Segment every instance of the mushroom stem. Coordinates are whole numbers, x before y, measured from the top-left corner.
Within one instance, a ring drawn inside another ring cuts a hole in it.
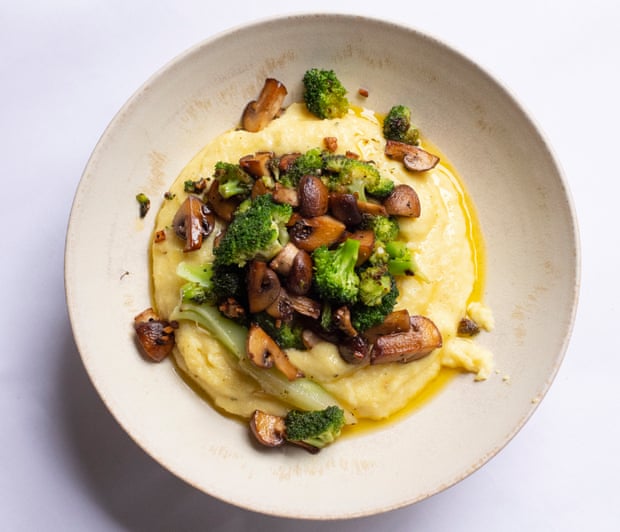
[[[287,89],[282,83],[273,78],[267,78],[261,91],[258,98],[248,103],[242,115],[242,128],[250,132],[257,132],[265,128],[281,111],[283,102],[287,94]]]

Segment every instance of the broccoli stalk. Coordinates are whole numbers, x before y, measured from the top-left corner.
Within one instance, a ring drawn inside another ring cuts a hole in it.
[[[256,381],[264,392],[277,398],[294,408],[305,410],[321,410],[333,405],[339,405],[338,401],[319,384],[307,378],[300,378],[290,381],[275,368],[271,369],[260,368],[252,364],[246,356],[246,344],[248,332],[247,328],[223,316],[216,307],[188,302],[179,304],[170,315],[170,320],[180,321],[185,320],[194,322],[208,331],[226,347],[239,361],[239,365],[242,370]],[[345,412],[346,423],[355,423],[355,418],[351,413]]]
[[[271,194],[263,194],[252,200],[245,200],[243,208],[238,210],[219,243],[214,249],[216,268],[220,266],[236,265],[242,267],[249,261],[255,258],[266,260],[273,258],[284,246],[288,241],[288,234],[285,226],[292,214],[292,207],[287,204],[279,204],[273,201]]]
[[[314,272],[313,283],[319,295],[330,302],[347,303],[353,303],[357,301],[360,280],[355,270],[360,244],[359,240],[353,239],[347,239],[332,251],[324,245],[314,250],[312,257],[314,264]]]
[[[411,123],[411,113],[409,108],[403,105],[395,105],[390,110],[384,120],[383,129],[384,137],[389,140],[399,141],[408,144],[415,145],[419,145],[419,131]]]
[[[333,70],[325,70],[314,68],[305,72],[303,79],[304,88],[303,97],[307,107],[310,112],[319,118],[324,119],[340,118],[348,112],[349,107],[349,103],[346,97],[346,90],[335,74]]]
[[[332,405],[322,410],[304,411],[296,410],[292,410],[288,412],[284,419],[286,432],[286,440],[295,443],[310,446],[317,450],[322,448],[336,440],[340,435],[345,422],[344,410],[336,406]]]

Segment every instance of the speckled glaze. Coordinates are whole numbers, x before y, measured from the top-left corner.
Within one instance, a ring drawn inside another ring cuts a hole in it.
[[[260,22],[219,35],[187,51],[154,75],[124,106],[104,133],[86,168],[75,197],[66,240],[66,294],[75,339],[90,379],[116,419],[142,448],[165,467],[200,490],[234,505],[269,514],[298,518],[331,519],[369,515],[412,504],[450,486],[469,475],[502,449],[524,424],[549,388],[563,357],[573,324],[579,284],[579,248],[574,210],[566,184],[548,146],[535,125],[505,88],[461,54],[414,30],[381,21],[346,15],[298,15]],[[135,315],[150,305],[148,248],[155,213],[169,184],[205,142],[225,129],[236,126],[245,103],[257,95],[266,76],[282,79],[289,90],[288,101],[300,100],[302,74],[312,66],[335,69],[354,102],[380,111],[405,101],[414,107],[417,124],[457,169],[475,203],[486,241],[487,265],[486,301],[495,312],[496,329],[479,340],[495,353],[497,371],[488,381],[476,384],[468,374],[456,379],[425,407],[391,425],[348,438],[315,456],[295,448],[269,452],[255,447],[245,426],[219,415],[187,387],[169,363],[149,364],[138,355],[131,324]],[[135,196],[140,191],[152,198],[151,212],[140,221]],[[356,94],[360,86],[370,91],[366,100]]]

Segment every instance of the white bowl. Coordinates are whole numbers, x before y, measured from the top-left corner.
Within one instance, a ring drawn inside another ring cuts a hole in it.
[[[433,39],[405,27],[362,17],[320,14],[279,18],[228,31],[187,51],[154,75],[123,107],[101,138],[86,168],[75,197],[66,242],[66,295],[75,339],[92,382],[116,419],[139,445],[166,468],[204,492],[238,506],[273,515],[302,518],[329,519],[368,515],[412,504],[458,482],[496,455],[525,423],[549,387],[562,360],[572,327],[578,293],[579,253],[575,216],[565,181],[543,137],[521,107],[501,85],[467,58]],[[386,110],[395,102],[414,102],[416,119],[429,139],[436,144],[459,171],[477,207],[487,247],[486,302],[494,309],[496,329],[479,340],[495,353],[498,372],[484,383],[474,383],[470,375],[456,379],[427,405],[394,424],[349,438],[314,456],[300,451],[257,452],[245,426],[220,415],[199,398],[176,374],[171,363],[148,364],[138,355],[132,325],[133,317],[150,304],[148,249],[154,217],[138,220],[135,194],[143,191],[155,201],[152,210],[185,164],[210,138],[237,124],[245,102],[255,98],[268,75],[284,81],[289,90],[288,101],[300,100],[302,74],[310,67],[333,68],[352,93],[360,86],[369,89],[368,107]]]

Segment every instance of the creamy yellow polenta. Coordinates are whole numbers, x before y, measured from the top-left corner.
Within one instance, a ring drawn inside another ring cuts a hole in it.
[[[461,184],[447,165],[441,163],[433,170],[420,175],[408,172],[401,163],[386,158],[380,120],[371,112],[350,112],[345,118],[321,121],[307,112],[302,104],[293,104],[266,128],[256,134],[234,129],[214,139],[185,167],[171,188],[175,198],[165,202],[157,217],[156,230],[165,230],[168,238],[152,246],[153,293],[155,306],[162,317],[167,317],[178,303],[180,288],[185,281],[176,275],[177,264],[182,261],[199,264],[212,260],[212,246],[217,228],[198,251],[183,253],[183,243],[170,228],[172,218],[185,197],[184,184],[186,180],[211,179],[216,161],[238,162],[239,157],[259,151],[272,151],[278,154],[306,151],[323,145],[324,136],[338,137],[338,152],[354,151],[363,159],[374,161],[381,172],[398,183],[409,183],[418,193],[422,207],[420,218],[400,220],[401,232],[415,253],[420,275],[399,279],[400,297],[396,308],[407,308],[410,313],[427,316],[435,322],[443,337],[443,347],[423,359],[409,363],[360,367],[343,362],[334,345],[322,342],[310,351],[288,350],[289,358],[309,378],[318,382],[360,419],[383,419],[402,409],[445,367],[460,368],[473,373],[476,379],[483,380],[490,374],[493,355],[471,339],[458,337],[456,331],[459,320],[469,313],[483,328],[490,329],[493,323],[492,315],[479,299],[481,293],[480,242],[474,235],[479,234]],[[231,414],[248,418],[256,408],[275,414],[283,414],[290,408],[262,392],[256,382],[239,369],[238,360],[207,332],[193,323],[182,321],[176,333],[175,361],[196,385],[201,388],[217,407]]]

